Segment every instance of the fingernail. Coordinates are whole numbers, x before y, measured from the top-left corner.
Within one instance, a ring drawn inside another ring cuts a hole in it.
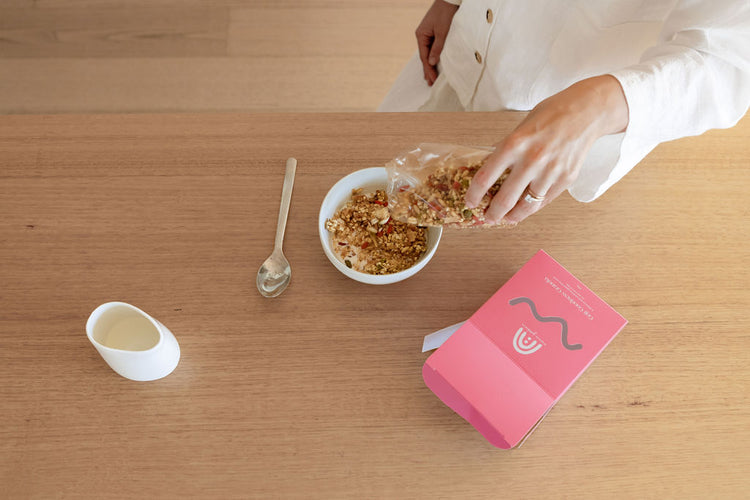
[[[469,209],[473,209],[476,208],[476,204],[470,201],[466,200],[465,201],[465,207]]]

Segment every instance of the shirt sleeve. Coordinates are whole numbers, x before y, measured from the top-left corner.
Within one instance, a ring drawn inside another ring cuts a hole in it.
[[[683,137],[698,135],[712,128],[727,128],[736,124],[746,113],[750,104],[750,3],[746,0],[714,0],[710,1],[680,0],[666,19],[657,45],[646,50],[638,64],[609,73],[621,83],[629,110],[629,123],[625,133],[601,138],[592,148],[575,183],[568,189],[572,196],[580,201],[592,201],[618,181],[660,143]]]

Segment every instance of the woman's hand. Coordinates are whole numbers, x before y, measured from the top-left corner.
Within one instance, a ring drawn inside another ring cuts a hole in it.
[[[511,167],[511,172],[492,201],[486,213],[487,221],[493,223],[501,221],[512,224],[519,222],[548,204],[569,187],[577,178],[583,161],[594,142],[602,136],[625,131],[628,123],[628,107],[620,83],[609,74],[581,81],[539,103],[515,130],[499,143],[472,180],[465,197],[466,206],[470,208],[477,206],[484,195],[506,169]]]
[[[423,65],[425,79],[431,87],[437,78],[438,74],[437,65],[454,15],[459,6],[440,0],[435,0],[418,27],[415,33],[417,40],[420,58]]]

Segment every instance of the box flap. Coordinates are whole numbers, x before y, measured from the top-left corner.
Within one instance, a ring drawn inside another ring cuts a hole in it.
[[[552,398],[547,394],[474,325],[468,320],[444,345],[429,357],[423,368],[423,377],[427,386],[445,403],[475,427],[494,446],[505,449],[513,447],[522,439],[537,420],[542,417],[553,402]],[[471,369],[455,369],[463,366]]]

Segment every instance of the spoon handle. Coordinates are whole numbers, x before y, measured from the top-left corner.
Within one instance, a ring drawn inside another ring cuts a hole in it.
[[[297,164],[297,160],[294,158],[289,158],[287,161],[280,208],[275,243],[275,250],[281,250],[283,243],[285,230],[290,204]]]

